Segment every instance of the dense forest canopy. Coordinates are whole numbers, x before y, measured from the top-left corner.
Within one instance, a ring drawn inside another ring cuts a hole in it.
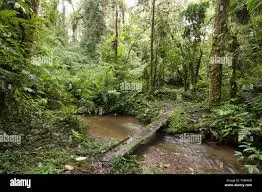
[[[0,132],[22,135],[22,142],[19,146],[8,144],[0,146],[0,173],[19,172],[29,171],[7,164],[12,156],[19,156],[19,148],[25,148],[49,146],[55,136],[57,149],[68,144],[67,137],[73,137],[73,144],[69,142],[72,151],[80,143],[87,151],[76,152],[93,158],[113,144],[94,141],[82,132],[80,115],[117,114],[134,116],[138,119],[148,123],[154,121],[163,103],[180,104],[184,102],[192,104],[205,106],[209,112],[201,121],[198,127],[188,130],[189,125],[179,119],[181,115],[174,113],[168,121],[167,133],[198,132],[201,127],[202,133],[218,142],[236,147],[240,145],[244,148],[244,152],[240,150],[235,153],[240,159],[250,158],[244,163],[250,173],[261,172],[262,152],[262,47],[262,2],[257,0],[115,0],[0,0]],[[44,168],[39,168],[36,162],[27,162],[32,168],[29,172],[45,173]],[[49,170],[56,172],[58,168],[48,162]],[[54,152],[58,156],[67,156],[68,151],[58,155]],[[9,148],[17,152],[10,155]],[[61,163],[65,163],[66,157]]]

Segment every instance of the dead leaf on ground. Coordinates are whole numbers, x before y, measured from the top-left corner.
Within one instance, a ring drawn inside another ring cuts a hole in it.
[[[70,165],[66,165],[64,166],[65,170],[70,171],[74,170],[74,167]]]

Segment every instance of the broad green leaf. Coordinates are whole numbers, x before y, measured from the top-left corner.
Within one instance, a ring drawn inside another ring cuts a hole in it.
[[[259,174],[260,172],[256,165],[244,165],[244,166],[248,171],[250,174]]]

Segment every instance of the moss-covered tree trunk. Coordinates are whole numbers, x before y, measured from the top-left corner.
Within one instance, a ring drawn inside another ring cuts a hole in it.
[[[196,64],[196,68],[194,74],[195,72],[194,76],[193,85],[193,91],[195,91],[196,87],[198,81],[199,73],[200,68],[203,54],[203,51],[200,47],[200,55],[198,59]]]
[[[150,69],[150,89],[153,90],[154,82],[153,75],[154,77],[154,41],[155,25],[155,8],[156,0],[153,0],[152,3],[152,12],[151,29],[151,45],[150,52],[151,56]]]
[[[239,48],[239,44],[237,40],[237,38],[234,34],[232,37],[232,44],[230,46],[230,51],[232,54],[232,71],[230,79],[230,97],[233,98],[237,95],[237,90],[236,73],[238,60]]]
[[[212,105],[218,105],[220,102],[221,98],[222,76],[222,64],[220,63],[220,59],[212,59],[213,58],[220,58],[225,57],[224,52],[225,54],[225,38],[228,32],[227,23],[228,16],[227,15],[229,0],[218,0],[217,3],[216,9],[216,13],[214,27],[213,42],[211,54],[211,59],[215,62],[211,63],[210,69],[211,67],[210,76],[210,83],[209,104]]]
[[[119,2],[115,1],[115,46],[114,44],[115,48],[114,46],[115,50],[115,61],[117,64],[118,60],[118,14],[119,16],[118,9],[118,3]]]

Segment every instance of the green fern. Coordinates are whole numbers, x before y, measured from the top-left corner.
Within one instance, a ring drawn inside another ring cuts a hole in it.
[[[247,169],[248,173],[253,174],[260,174],[260,171],[257,167],[257,165],[244,165],[245,169]]]

